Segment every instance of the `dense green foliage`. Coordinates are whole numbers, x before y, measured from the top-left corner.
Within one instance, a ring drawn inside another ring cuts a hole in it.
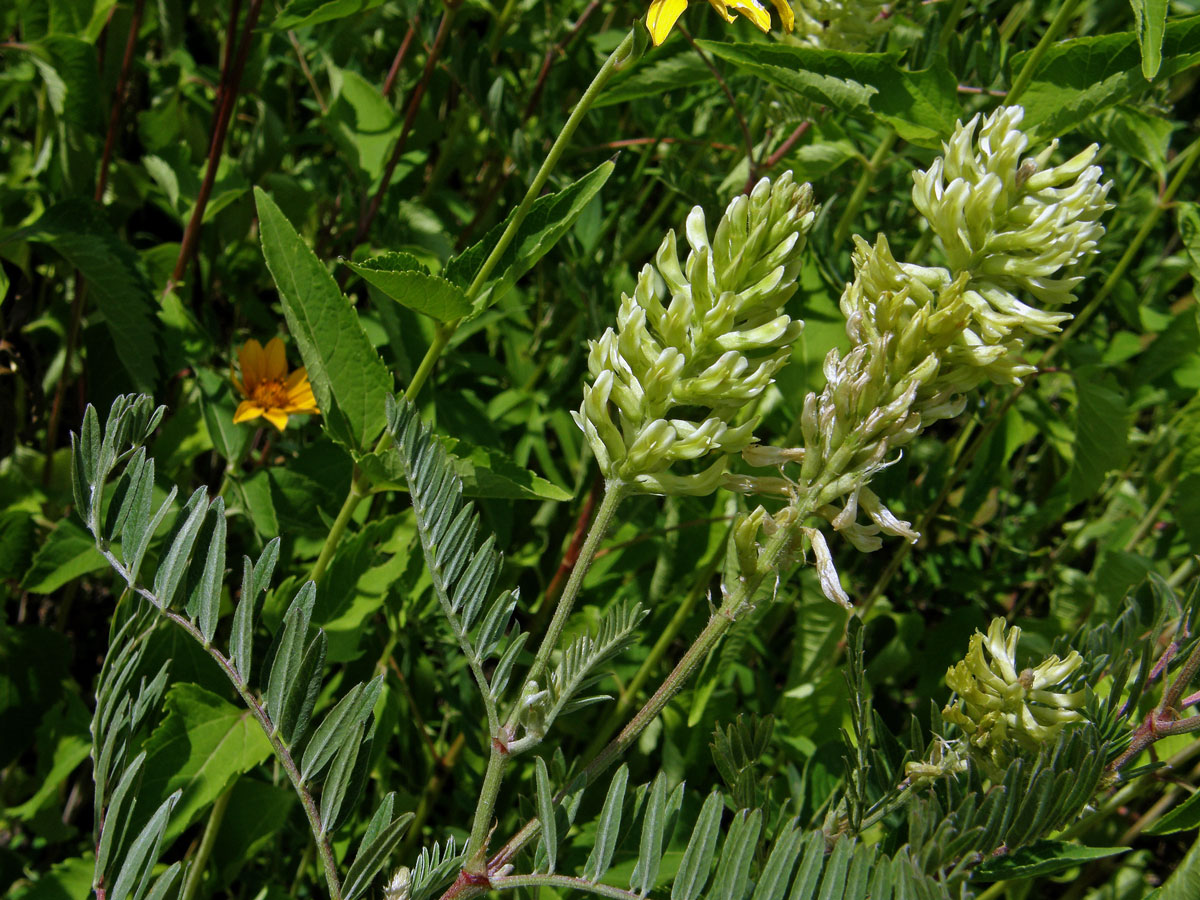
[[[354,0],[15,0],[0,7],[0,628],[0,890],[22,900],[306,897],[470,900],[477,895],[748,900],[932,897],[1186,898],[1200,896],[1199,726],[1200,608],[1200,190],[1200,9],[1195,2],[794,1],[795,31],[761,32],[694,2],[659,47],[650,46],[643,2]],[[940,173],[982,186],[978,194],[941,192]],[[1012,154],[978,133],[1029,139]]]

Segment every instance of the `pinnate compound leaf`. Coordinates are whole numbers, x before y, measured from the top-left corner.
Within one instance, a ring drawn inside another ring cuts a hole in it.
[[[331,276],[271,198],[258,187],[255,191],[264,257],[279,291],[289,330],[303,358],[327,431],[356,453],[366,452],[384,426],[383,404],[392,387],[392,378],[364,331],[356,313]]]
[[[363,843],[343,881],[343,894],[346,900],[354,900],[368,888],[374,876],[385,864],[392,851],[413,819],[414,813],[405,813],[377,832],[372,841]]]
[[[136,389],[145,392],[153,392],[159,380],[160,341],[155,299],[148,279],[137,255],[130,245],[120,239],[99,207],[91,201],[72,199],[48,209],[36,223],[9,236],[6,241],[25,240],[49,245],[84,276],[89,286],[89,296],[94,299],[113,341],[117,356]]]
[[[1066,870],[1089,862],[1129,852],[1130,847],[1087,847],[1063,841],[1043,840],[1001,856],[987,860],[976,869],[973,876],[974,880],[983,882],[1043,876]]]
[[[415,256],[401,252],[390,252],[366,260],[360,263],[346,261],[346,265],[384,294],[401,305],[439,321],[447,322],[466,316],[472,309],[461,287],[429,272]]]
[[[491,289],[480,290],[473,301],[475,311],[479,312],[494,304],[564,236],[591,201],[599,192],[615,168],[614,163],[609,160],[563,190],[540,197],[534,202],[512,241],[493,270],[487,283]],[[511,220],[507,219],[488,232],[482,240],[448,262],[444,273],[446,278],[464,290],[468,290]]]

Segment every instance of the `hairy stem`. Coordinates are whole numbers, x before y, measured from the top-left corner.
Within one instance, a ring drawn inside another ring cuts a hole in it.
[[[568,891],[578,891],[595,894],[617,900],[640,900],[640,895],[611,885],[592,882],[576,877],[554,874],[535,874],[498,877],[491,879],[491,889],[496,890],[511,890],[521,888],[535,888],[543,886]]]
[[[498,737],[493,736],[490,750],[489,759],[474,816],[470,836],[464,852],[464,871],[472,875],[486,875],[488,868],[486,856],[487,850],[487,841],[491,826],[496,800],[509,759],[507,748],[501,743]]]
[[[300,799],[322,862],[331,900],[341,900],[342,894],[336,859],[329,837],[324,830],[316,800],[304,785],[299,768],[289,750],[280,737],[264,706],[241,678],[231,660],[209,643],[196,625],[183,615],[164,606],[152,592],[136,584],[125,567],[110,550],[102,549],[96,544],[110,564],[130,588],[148,601],[156,611],[189,634],[219,666],[264,732],[276,757]]]

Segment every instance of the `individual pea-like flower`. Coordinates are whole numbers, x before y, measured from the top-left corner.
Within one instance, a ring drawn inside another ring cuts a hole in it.
[[[942,711],[943,718],[962,729],[972,747],[981,751],[983,761],[993,773],[1003,768],[1010,756],[1008,742],[1014,742],[1024,750],[1036,752],[1054,739],[1065,726],[1085,721],[1079,710],[1084,701],[1084,690],[1066,692],[1059,689],[1082,664],[1082,657],[1074,649],[1062,660],[1056,655],[1049,656],[1035,667],[1018,668],[1016,656],[1021,629],[1017,627],[1006,628],[1005,619],[998,617],[992,620],[986,636],[978,631],[971,637],[966,657],[947,670],[946,683],[959,697]]]
[[[858,51],[871,49],[890,28],[892,23],[891,8],[897,4],[886,0],[792,0],[795,17],[794,41],[801,44],[825,49]]]
[[[751,445],[755,420],[735,421],[740,412],[766,389],[804,326],[782,310],[795,291],[806,234],[814,218],[811,187],[794,183],[789,171],[773,183],[763,178],[749,195],[732,200],[710,238],[702,208],[696,206],[686,220],[685,235],[692,251],[681,266],[674,231],[668,232],[657,253],[656,264],[643,267],[632,295],[623,295],[616,326],[591,343],[588,364],[594,383],[585,387],[582,408],[573,416],[587,437],[605,477],[640,492],[670,494],[711,492],[719,484],[728,456]],[[699,473],[684,474],[668,471],[673,463],[716,457]]]
[[[245,398],[239,405],[232,420],[235,424],[263,417],[282,432],[292,414],[319,414],[313,391],[304,366],[289,373],[283,342],[277,337],[269,340],[265,348],[255,339],[248,340],[238,351],[241,373],[241,379],[231,372],[231,378],[236,389]]]
[[[905,774],[909,784],[914,788],[921,788],[940,778],[947,777],[954,777],[966,771],[968,767],[967,755],[959,740],[950,741],[938,736],[934,743],[926,760],[910,762],[905,765]]]
[[[825,358],[825,389],[805,397],[800,422],[804,446],[785,451],[798,461],[799,475],[783,471],[784,481],[741,476],[728,482],[730,487],[757,493],[774,492],[804,504],[862,551],[878,549],[883,533],[915,541],[919,536],[871,491],[868,483],[878,471],[896,461],[902,448],[931,423],[960,414],[968,393],[982,382],[1016,383],[1034,370],[1021,356],[1026,340],[1055,332],[1068,316],[1031,305],[1017,295],[1053,307],[1066,301],[1082,276],[1060,276],[1061,269],[1095,253],[1103,228],[1099,218],[1108,205],[1094,146],[1059,166],[1049,166],[1055,143],[1033,157],[1023,157],[1029,139],[1017,129],[1024,111],[1014,106],[957,126],[940,159],[914,177],[914,202],[943,248],[949,267],[930,267],[897,261],[883,234],[872,245],[858,237],[853,255],[854,277],[840,299],[851,347],[844,355],[833,349]],[[746,460],[754,465],[772,458],[766,448],[756,448]]]
[[[653,44],[658,47],[665,41],[679,17],[687,7],[689,0],[652,0],[646,20]],[[771,21],[769,12],[756,0],[707,0],[710,4],[727,23],[733,23],[735,18],[731,10],[747,18],[764,33],[770,31]],[[794,24],[794,13],[787,0],[771,0],[780,17],[783,28],[790,33]]]
[[[402,866],[396,869],[384,890],[384,900],[407,900],[411,895],[411,870],[407,867]]]

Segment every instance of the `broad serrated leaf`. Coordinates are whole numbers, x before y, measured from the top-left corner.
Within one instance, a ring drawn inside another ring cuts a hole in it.
[[[359,453],[367,451],[384,426],[383,410],[385,398],[392,388],[392,378],[363,329],[357,315],[322,262],[313,253],[270,197],[257,186],[255,192],[263,251],[268,268],[278,288],[289,331],[303,359],[324,424],[331,436]]]
[[[467,315],[472,309],[461,287],[443,278],[430,274],[423,264],[409,253],[390,252],[357,263],[346,261],[347,265],[386,296],[407,308],[442,322],[449,322]]]
[[[474,308],[477,313],[498,302],[507,290],[562,238],[609,178],[616,166],[609,160],[563,190],[540,197],[534,202],[511,243],[502,254],[486,283],[475,291]],[[510,221],[506,220],[494,228],[480,241],[447,263],[444,273],[446,278],[466,291],[470,287]]]

